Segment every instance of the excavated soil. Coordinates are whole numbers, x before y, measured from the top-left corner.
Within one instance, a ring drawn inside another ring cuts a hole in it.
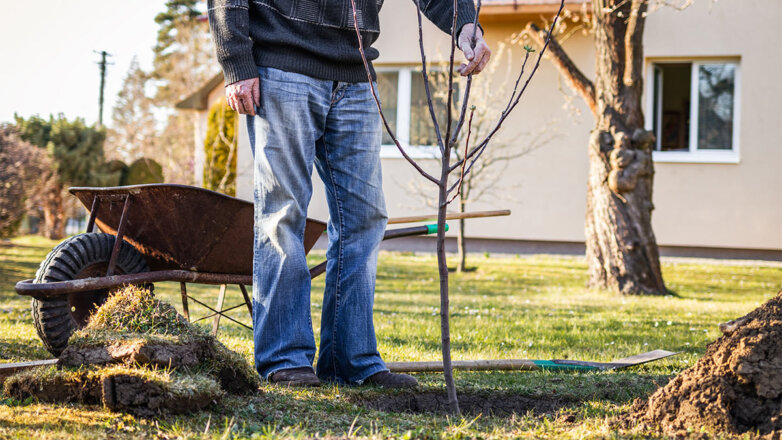
[[[63,402],[72,403],[99,404],[101,397],[101,382],[99,377],[84,375],[39,375],[26,372],[13,375],[4,382],[4,394],[9,397],[13,397],[22,400],[28,397],[33,397],[39,401],[53,403]]]
[[[637,425],[673,436],[685,436],[688,430],[697,432],[703,429],[711,433],[730,434],[757,433],[765,438],[782,439],[782,290],[775,298],[743,317],[720,326],[724,335],[709,345],[705,354],[697,363],[674,378],[665,386],[657,391],[646,401],[636,400],[630,414],[620,422],[626,425]]]
[[[202,361],[210,350],[207,344],[202,341],[181,344],[149,343],[145,341],[119,341],[108,345],[79,347],[70,346],[66,348],[60,356],[59,361],[61,365],[76,367],[83,365],[98,365],[114,363],[153,365],[166,368],[194,367]]]
[[[145,374],[137,370],[108,369],[102,370],[80,370],[76,371],[58,370],[54,367],[42,367],[12,376],[4,383],[4,394],[21,400],[31,396],[42,402],[57,403],[103,404],[111,410],[127,412],[140,417],[149,417],[161,413],[181,414],[199,410],[220,399],[223,392],[217,383],[204,376],[199,376],[195,381],[192,377],[163,374]]]
[[[146,380],[137,376],[126,374],[117,374],[101,378],[102,402],[108,408],[115,411],[126,411],[139,416],[152,416],[160,412],[166,412],[176,414],[190,412],[204,408],[220,397],[206,390],[200,390],[194,393],[173,394],[160,385]]]
[[[466,415],[505,416],[531,413],[535,415],[554,414],[561,408],[574,404],[565,399],[538,397],[527,397],[516,394],[499,392],[459,392],[458,397],[460,411]],[[375,410],[389,412],[448,414],[449,410],[446,393],[431,391],[420,392],[412,391],[402,391],[394,394],[389,394],[374,396],[366,399],[361,396],[356,396],[354,403]]]

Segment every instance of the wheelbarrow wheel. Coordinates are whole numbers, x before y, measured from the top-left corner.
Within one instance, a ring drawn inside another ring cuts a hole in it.
[[[49,253],[36,272],[35,283],[53,282],[105,276],[115,241],[115,235],[101,233],[85,233],[68,238],[58,245]],[[57,356],[66,348],[69,338],[74,331],[85,326],[92,312],[104,303],[109,294],[109,289],[74,293],[51,298],[32,298],[32,312],[34,324],[38,334],[47,350]],[[115,274],[127,274],[145,272],[149,269],[143,256],[130,244],[123,241],[116,259]]]

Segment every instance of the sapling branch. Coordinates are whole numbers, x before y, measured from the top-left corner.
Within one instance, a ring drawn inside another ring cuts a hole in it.
[[[416,162],[410,157],[401,145],[390,127],[384,114],[378,97],[373,84],[371,72],[365,53],[358,23],[355,0],[351,0],[354,25],[356,32],[359,48],[363,63],[367,74],[370,90],[377,107],[379,113],[387,132],[402,155],[421,175],[435,184],[439,184],[438,180],[427,172]]]
[[[505,108],[500,114],[501,118],[495,126],[489,133],[487,136],[487,141],[481,143],[472,151],[464,155],[464,157],[460,159],[452,166],[451,171],[453,171],[463,164],[463,162],[470,159],[480,150],[488,144],[488,141],[495,132],[498,131],[503,119],[510,111],[517,93],[519,83],[523,76],[529,57],[530,52],[525,50],[525,56],[519,74],[515,83],[513,91]]]
[[[426,58],[424,47],[422,24],[422,15],[420,7],[420,0],[416,0],[417,18],[418,23],[419,43],[422,65],[422,73],[424,84],[425,92],[427,99],[428,106],[438,144],[441,154],[444,154],[445,146],[434,108],[432,96],[430,89]]]
[[[454,144],[451,140],[452,110],[451,101],[452,103],[453,90],[454,64],[455,52],[457,44],[456,39],[457,30],[456,26],[458,22],[458,0],[453,0],[453,19],[451,31],[451,41],[449,65],[448,76],[448,86],[446,104],[447,113],[446,124],[445,139],[447,143],[444,153],[450,154],[450,149]]]
[[[470,95],[473,77],[473,73],[470,73],[467,78],[466,82],[465,91],[460,113],[456,127],[454,130],[450,140],[451,144],[455,144],[455,143],[464,123]],[[480,12],[482,2],[481,0],[477,0],[477,3],[475,17],[473,23],[473,28],[470,43],[472,48],[474,49],[477,43],[476,36],[478,28],[478,19]],[[450,105],[450,100],[447,104]]]
[[[458,189],[456,193],[450,198],[446,204],[450,204],[457,197],[461,194],[462,189],[465,176],[465,168],[466,162],[462,162],[462,167],[461,171],[460,176],[457,182],[458,184]],[[469,142],[472,130],[472,122],[474,114],[475,108],[474,105],[471,110],[470,116],[468,124],[468,132],[466,137],[465,146],[465,154],[467,153],[469,146]],[[451,190],[448,190],[447,193],[451,193]]]
[[[455,163],[450,171],[454,170],[461,165],[462,161],[467,160],[487,146],[489,142],[496,132],[501,128],[502,124],[520,101],[530,82],[539,67],[542,58],[545,53],[551,39],[550,37],[558,21],[558,19],[564,7],[564,0],[562,0],[557,13],[550,27],[545,43],[539,53],[534,66],[522,88],[515,97],[513,102],[500,116],[495,126],[487,135],[484,140],[477,145],[468,155]],[[525,48],[528,55],[532,48]],[[527,56],[525,56],[525,63],[526,65]]]

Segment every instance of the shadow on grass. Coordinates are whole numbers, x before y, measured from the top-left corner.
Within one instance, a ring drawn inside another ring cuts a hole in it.
[[[481,414],[485,416],[506,417],[516,414],[520,415],[531,414],[537,416],[557,413],[560,409],[576,405],[578,402],[556,396],[530,397],[515,393],[492,390],[471,390],[458,392],[458,399],[461,412],[465,415],[475,416]],[[373,410],[385,412],[431,414],[445,415],[449,413],[447,394],[444,390],[420,391],[405,390],[393,393],[354,394],[347,399],[360,406]]]
[[[34,360],[47,359],[53,357],[43,346],[39,340],[32,340],[28,342],[14,342],[0,341],[0,362],[14,362],[26,360]]]

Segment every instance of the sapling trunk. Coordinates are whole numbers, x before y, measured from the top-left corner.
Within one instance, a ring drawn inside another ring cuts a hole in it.
[[[444,377],[446,383],[449,411],[454,414],[460,414],[451,360],[450,328],[449,321],[449,277],[445,247],[445,230],[448,201],[447,185],[450,165],[450,145],[447,145],[442,159],[441,178],[439,187],[437,232],[437,247],[436,247],[438,263],[440,284],[440,296],[441,346],[443,358]]]

